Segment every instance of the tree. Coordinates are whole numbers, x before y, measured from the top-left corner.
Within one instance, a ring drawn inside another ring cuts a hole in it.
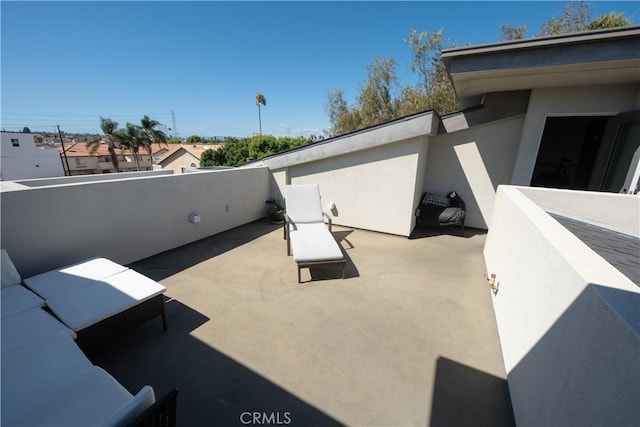
[[[30,129],[28,128],[30,127],[25,127],[27,126],[23,127],[22,132],[23,133],[31,133]]]
[[[426,92],[419,87],[415,86],[409,86],[402,89],[396,100],[396,105],[395,110],[398,116],[401,117],[430,109],[431,104]]]
[[[261,118],[260,105],[266,106],[266,99],[261,93],[257,94],[255,98],[257,107],[258,107],[259,117],[259,131],[260,135],[262,135]]]
[[[500,30],[501,34],[500,36],[500,40],[505,41],[523,39],[526,37],[527,25],[525,24],[518,27],[513,27],[510,23],[505,23],[500,26]]]
[[[453,87],[442,58],[442,49],[448,47],[443,38],[443,32],[440,30],[430,33],[426,31],[419,33],[412,29],[407,42],[412,52],[412,70],[420,77],[422,86],[427,98],[428,108],[436,110],[440,114],[446,114],[458,110],[459,106]]]
[[[126,123],[125,128],[118,132],[118,137],[122,149],[131,151],[132,154],[136,163],[136,168],[139,172],[139,156],[138,158],[139,149],[145,145],[143,138],[143,134],[142,127],[130,123]]]
[[[397,80],[395,69],[397,62],[392,58],[384,60],[378,57],[371,63],[367,65],[367,79],[362,86],[359,94],[357,100],[360,112],[361,122],[361,126],[366,127],[384,122],[395,118],[393,98],[393,94],[397,85]]]
[[[309,143],[312,141],[304,137],[290,137],[286,136],[277,138],[271,135],[255,135],[248,138],[239,139],[231,137],[225,137],[223,146],[215,150],[205,150],[201,156],[200,166],[233,166],[245,163],[248,157],[259,159],[269,155],[275,154],[281,151],[298,147]]]
[[[345,99],[344,98],[344,92],[340,90],[337,90],[328,94],[328,98],[326,106],[326,110],[329,116],[329,120],[331,124],[332,134],[337,135],[342,135],[362,127],[362,121],[359,110],[349,108]]]
[[[107,147],[115,171],[119,173],[119,162],[118,157],[115,151],[119,143],[117,131],[118,126],[118,122],[110,120],[112,119],[100,117],[100,127],[106,138],[108,146]],[[94,155],[102,142],[100,139],[91,139],[85,144],[90,150],[90,155]]]
[[[192,144],[190,145],[197,144],[198,144],[203,142],[203,138],[197,135],[190,135],[186,140],[187,144]]]
[[[569,2],[563,10],[560,17],[553,17],[543,24],[540,31],[536,36],[554,36],[571,33],[587,31],[590,19],[591,6],[580,1],[578,2]]]
[[[632,25],[631,19],[624,14],[626,13],[617,13],[614,11],[610,12],[610,13],[598,16],[589,23],[588,28],[590,30],[594,30],[612,28],[628,26]]]
[[[552,17],[544,23],[536,37],[545,36],[556,36],[564,34],[582,32],[590,30],[594,30],[621,27],[632,25],[632,20],[623,13],[617,13],[614,11],[599,16],[591,21],[591,5],[580,1],[569,1],[559,16]],[[515,40],[525,38],[527,26],[523,25],[518,27],[514,27],[507,23],[500,26],[501,36],[501,40]]]
[[[154,164],[152,149],[152,144],[154,143],[158,144],[158,145],[162,143],[167,144],[167,135],[163,132],[157,129],[156,129],[160,124],[158,121],[150,119],[146,114],[141,120],[142,135],[142,144],[148,152],[149,154],[152,165]]]

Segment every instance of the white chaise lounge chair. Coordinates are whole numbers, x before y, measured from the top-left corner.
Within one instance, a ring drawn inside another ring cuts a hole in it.
[[[308,184],[304,185],[289,185],[285,186],[286,208],[284,231],[284,236],[287,241],[287,255],[293,255],[298,267],[298,283],[301,283],[301,269],[322,265],[336,264],[341,265],[343,280],[346,261],[341,249],[331,233],[331,218],[322,211],[319,187],[317,184]],[[328,223],[325,227],[324,217],[328,218]]]

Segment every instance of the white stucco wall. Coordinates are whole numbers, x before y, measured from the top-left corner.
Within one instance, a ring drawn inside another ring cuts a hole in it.
[[[522,116],[490,123],[447,134],[443,134],[430,138],[424,178],[422,186],[423,192],[445,194],[453,190],[457,191],[465,202],[467,207],[465,224],[471,227],[486,229],[492,213],[495,194],[498,185],[510,183],[524,120]]]
[[[563,190],[528,187],[524,187],[519,190],[535,203],[543,208],[583,219],[596,225],[602,225],[613,230],[640,237],[640,197],[635,195],[599,192]]]
[[[27,133],[19,133],[1,132],[0,160],[0,180],[11,180],[48,177],[64,176],[64,172],[58,150],[51,148],[39,148],[35,146],[34,135]],[[19,144],[17,147],[13,146],[12,139],[17,139]]]
[[[518,185],[529,185],[535,164],[547,116],[572,115],[613,115],[638,108],[637,103],[640,90],[640,84],[627,84],[625,85],[605,85],[599,86],[543,88],[533,89],[530,96],[528,108],[511,183]]]
[[[2,214],[1,229],[1,245],[7,250],[19,271],[25,277],[90,257],[101,256],[126,264],[264,217],[266,213],[265,202],[270,193],[268,170],[263,167],[243,170],[230,170],[126,179],[5,191],[0,194]],[[201,214],[201,223],[193,224],[187,220],[191,212]]]
[[[495,273],[499,288],[493,302],[516,422],[521,426],[612,425],[637,425],[640,420],[640,342],[640,289],[632,282],[547,214],[517,187],[501,186],[498,190],[484,252],[488,275]],[[609,205],[612,209],[620,208],[612,198]],[[625,196],[619,196],[622,206],[626,203]]]
[[[284,199],[285,189],[285,185],[289,184],[287,173],[287,168],[281,168],[283,169],[271,170],[271,197],[277,199]]]
[[[420,153],[426,152],[427,135],[406,140],[349,153],[338,156],[297,165],[288,168],[288,175],[291,184],[316,183],[320,185],[323,208],[333,219],[336,224],[400,235],[409,236],[413,228],[414,220],[416,182],[422,171],[419,171]],[[337,208],[332,212],[326,206],[333,201]]]

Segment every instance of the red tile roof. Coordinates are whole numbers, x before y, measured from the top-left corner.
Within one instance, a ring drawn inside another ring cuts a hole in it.
[[[106,142],[101,143],[93,154],[91,154],[91,149],[86,146],[86,142],[83,141],[74,143],[70,146],[65,146],[65,149],[67,157],[109,156],[108,146]],[[164,146],[166,145],[153,144],[152,149],[153,155],[169,148],[170,150],[171,145]],[[129,153],[126,149],[124,153],[120,149],[116,148],[115,151],[117,155],[122,155]],[[142,148],[139,154],[143,155],[148,154],[144,148]],[[62,147],[60,147],[59,151],[62,155]]]

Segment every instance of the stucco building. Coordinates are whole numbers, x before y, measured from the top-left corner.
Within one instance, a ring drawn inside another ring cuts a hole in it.
[[[64,172],[58,153],[54,148],[42,147],[37,147],[34,140],[34,134],[28,133],[2,132],[1,137],[0,160],[0,180],[10,180],[64,176]]]
[[[175,146],[169,146],[169,150],[163,153],[157,160],[157,164],[162,166],[163,169],[173,170],[176,173],[183,173],[190,168],[196,168],[200,166],[200,161],[202,153],[208,149],[215,150],[222,146],[218,144],[202,145],[190,144],[182,144]]]

